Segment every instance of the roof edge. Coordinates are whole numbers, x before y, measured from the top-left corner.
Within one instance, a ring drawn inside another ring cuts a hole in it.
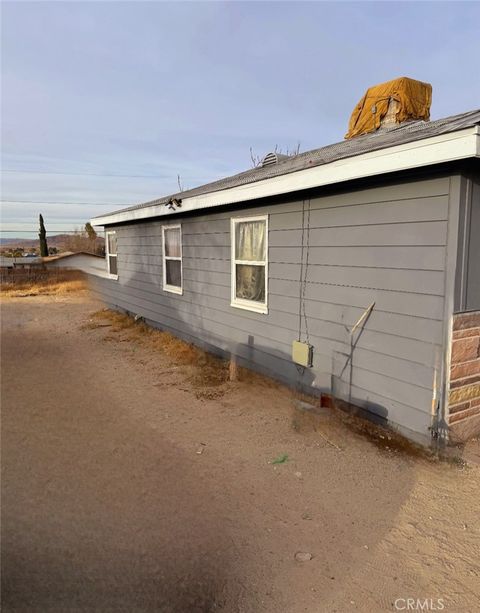
[[[53,255],[41,257],[39,259],[44,262],[51,262],[56,260],[63,259],[71,257],[78,255],[85,255],[99,258],[104,259],[104,256],[97,254],[85,251],[79,251],[75,252],[66,252],[60,253]]]
[[[162,203],[147,205],[141,208],[130,209],[92,218],[91,223],[97,226],[104,226],[157,217],[167,217],[173,214],[184,213],[225,205],[234,204],[353,180],[474,157],[480,157],[480,127],[476,125],[471,127],[405,143],[337,160],[324,164],[260,180],[255,182],[183,198],[181,209],[170,208]]]

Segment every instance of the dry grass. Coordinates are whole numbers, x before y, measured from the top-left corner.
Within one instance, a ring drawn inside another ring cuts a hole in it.
[[[2,275],[1,284],[1,293],[3,297],[25,297],[43,295],[63,295],[76,292],[87,289],[85,276],[80,271],[60,270],[26,270],[24,271],[16,271],[7,275]]]
[[[229,389],[235,385],[229,381],[229,365],[228,361],[213,355],[164,331],[153,328],[142,321],[135,321],[134,317],[108,309],[104,309],[91,314],[91,320],[83,327],[90,329],[105,327],[110,328],[109,333],[104,338],[108,341],[120,341],[127,340],[139,343],[151,350],[163,354],[173,366],[184,367],[183,375],[195,390],[197,397],[208,399],[222,396]],[[270,379],[244,368],[237,367],[237,381],[271,388],[278,387],[277,383]]]
[[[181,382],[187,382],[196,397],[208,400],[219,398],[228,391],[235,389],[235,383],[229,380],[229,363],[182,340],[169,333],[149,326],[141,320],[135,321],[134,317],[108,309],[103,309],[92,314],[90,321],[83,327],[89,329],[108,327],[109,331],[103,340],[116,341],[131,341],[168,358],[170,369],[163,372],[178,373]],[[326,422],[332,420],[338,424],[342,423],[352,431],[369,439],[381,449],[390,452],[402,452],[432,460],[435,455],[409,441],[399,434],[364,419],[349,411],[331,406],[332,400],[322,410],[320,400],[299,391],[291,390],[267,377],[241,367],[237,367],[237,383],[251,386],[282,390],[288,396],[316,407],[313,411],[304,411],[293,407],[292,426],[296,432],[314,432],[323,436],[328,443],[340,450],[341,448],[321,434]],[[182,389],[178,379],[173,378],[169,383],[161,383],[158,387],[168,387],[174,384]]]
[[[285,386],[268,377],[243,367],[238,367],[238,381],[266,388],[272,388],[277,389],[281,388],[286,390]],[[289,389],[288,391],[289,395],[291,392]]]
[[[107,309],[103,309],[92,314],[91,321],[86,324],[86,328],[96,328],[108,325],[111,333],[105,339],[110,340],[128,340],[140,343],[155,352],[160,352],[167,357],[170,363],[175,366],[191,367],[188,379],[195,388],[210,388],[224,385],[228,380],[228,362],[210,354],[178,338],[167,332],[150,327],[142,321],[136,321],[133,317]],[[205,390],[205,397],[210,397],[213,392]],[[218,395],[224,393],[218,390]],[[204,393],[198,392],[203,397]],[[122,333],[121,337],[116,333]]]

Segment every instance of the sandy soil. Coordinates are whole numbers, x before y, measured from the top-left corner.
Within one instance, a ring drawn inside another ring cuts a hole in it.
[[[48,296],[5,299],[2,308],[2,496],[3,611],[141,611],[180,612],[199,611],[315,613],[395,611],[396,598],[443,599],[445,611],[473,613],[480,604],[480,543],[478,513],[480,468],[432,461],[371,443],[334,416],[307,418],[292,407],[292,395],[283,388],[256,380],[212,387],[198,384],[191,367],[174,365],[166,356],[106,326],[92,325],[91,313],[100,307],[85,292],[74,296]],[[295,561],[297,551],[313,555],[310,561]],[[271,461],[288,453],[284,464]]]

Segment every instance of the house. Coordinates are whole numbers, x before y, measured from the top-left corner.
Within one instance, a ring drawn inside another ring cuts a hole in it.
[[[480,109],[433,121],[409,117],[401,122],[376,123],[372,130],[347,140],[294,156],[267,155],[260,166],[225,179],[94,218],[92,224],[106,228],[106,275],[92,278],[92,286],[111,307],[143,316],[147,322],[212,351],[235,357],[239,363],[315,395],[328,395],[360,410],[415,441],[428,445],[437,437],[460,441],[480,431]],[[389,103],[381,113],[392,116]]]

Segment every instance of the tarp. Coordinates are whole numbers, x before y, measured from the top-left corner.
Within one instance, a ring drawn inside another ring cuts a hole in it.
[[[397,101],[395,117],[396,124],[404,121],[421,119],[428,121],[430,117],[430,110],[432,95],[432,85],[405,77],[397,79],[371,87],[367,91],[355,108],[350,119],[348,131],[344,138],[350,138],[377,130],[386,115],[391,99]]]

